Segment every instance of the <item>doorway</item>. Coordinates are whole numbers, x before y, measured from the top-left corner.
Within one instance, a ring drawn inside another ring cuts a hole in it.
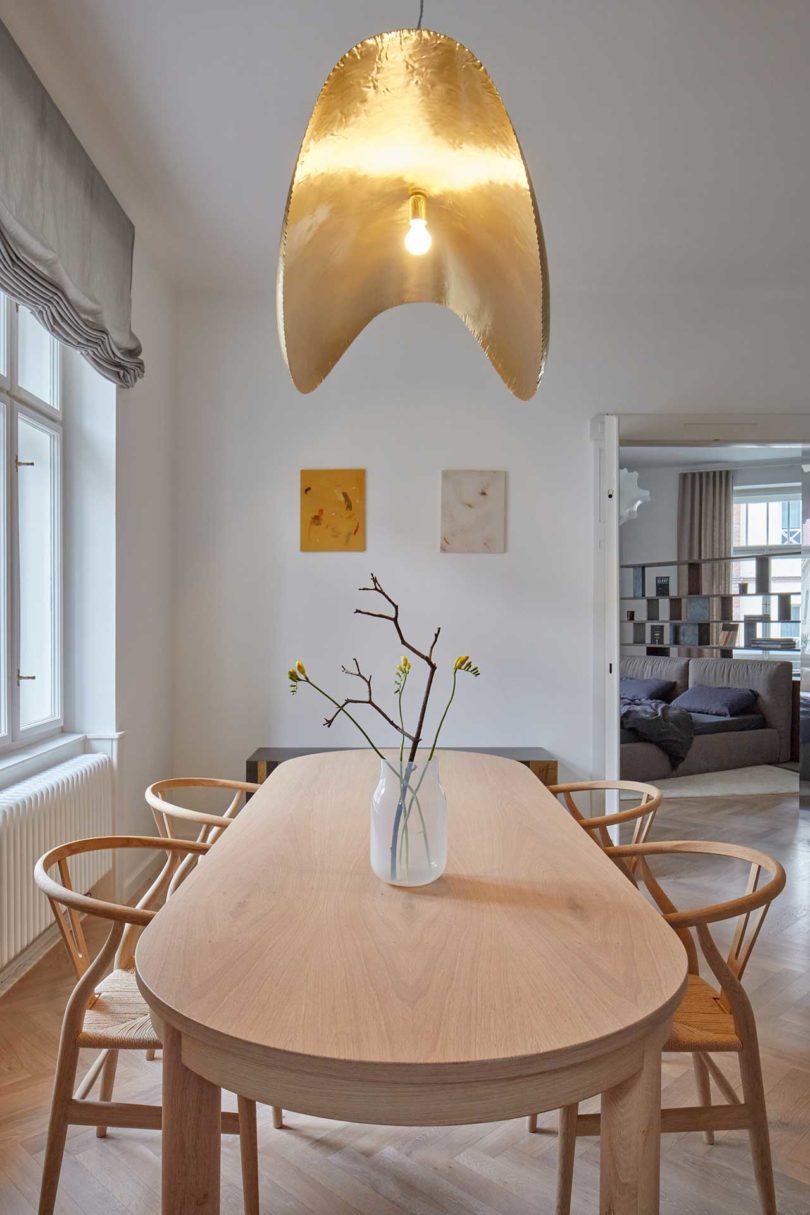
[[[810,491],[810,422],[805,415],[731,419],[634,417],[604,419],[602,428],[599,532],[604,593],[597,650],[605,715],[603,772],[664,784],[668,796],[800,795],[803,807],[810,805]],[[645,732],[644,715],[657,712],[685,723],[685,735],[663,750],[654,730]],[[635,701],[659,701],[657,709]],[[616,447],[611,452],[611,423]]]

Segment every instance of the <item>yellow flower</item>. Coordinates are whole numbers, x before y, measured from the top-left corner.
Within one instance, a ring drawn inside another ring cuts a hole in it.
[[[458,671],[464,668],[465,664],[469,661],[469,655],[462,655],[457,658],[454,665],[454,670]]]
[[[300,676],[306,678],[307,673],[304,665],[302,661],[298,660],[296,664],[296,669]]]
[[[288,672],[288,677],[292,682],[296,683],[300,681],[300,676],[295,668],[291,668]]]

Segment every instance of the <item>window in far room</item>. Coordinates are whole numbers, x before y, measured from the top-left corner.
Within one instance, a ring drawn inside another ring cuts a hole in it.
[[[785,545],[799,546],[801,542],[801,487],[797,484],[782,486],[742,488],[734,490],[733,542],[735,551],[745,548],[756,548],[761,552],[767,549],[777,549]]]
[[[798,645],[800,629],[801,589],[801,525],[802,501],[801,484],[734,487],[733,534],[734,555],[744,558],[734,565],[735,577],[754,583],[756,571],[755,556],[770,556],[769,596],[790,595],[790,619],[758,624],[758,635],[764,639],[794,638]],[[769,614],[768,595],[745,600],[744,614],[755,617]]]
[[[61,491],[62,435],[60,396],[60,347],[29,310],[0,293],[0,514],[0,748],[7,749],[60,731],[62,720],[62,514]]]

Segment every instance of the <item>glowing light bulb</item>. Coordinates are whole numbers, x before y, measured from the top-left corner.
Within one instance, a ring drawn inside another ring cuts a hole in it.
[[[404,241],[406,250],[414,256],[422,256],[429,250],[432,244],[432,237],[427,227],[426,212],[426,196],[421,193],[412,193],[409,198],[409,229]]]
[[[430,249],[432,242],[431,234],[427,230],[426,220],[414,219],[410,221],[410,227],[405,239],[405,246],[409,253],[415,256],[420,256],[424,254]]]

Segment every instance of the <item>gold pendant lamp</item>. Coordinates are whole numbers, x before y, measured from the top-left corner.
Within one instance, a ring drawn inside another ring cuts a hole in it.
[[[424,29],[420,27],[376,35],[356,45],[340,60],[324,84],[307,127],[292,180],[283,224],[278,279],[278,320],[281,345],[294,384],[304,394],[316,389],[360,332],[381,312],[401,304],[429,302],[445,305],[468,326],[508,388],[520,399],[532,398],[542,375],[548,346],[549,314],[548,272],[542,230],[530,177],[507,111],[487,71],[466,47],[442,34]]]

